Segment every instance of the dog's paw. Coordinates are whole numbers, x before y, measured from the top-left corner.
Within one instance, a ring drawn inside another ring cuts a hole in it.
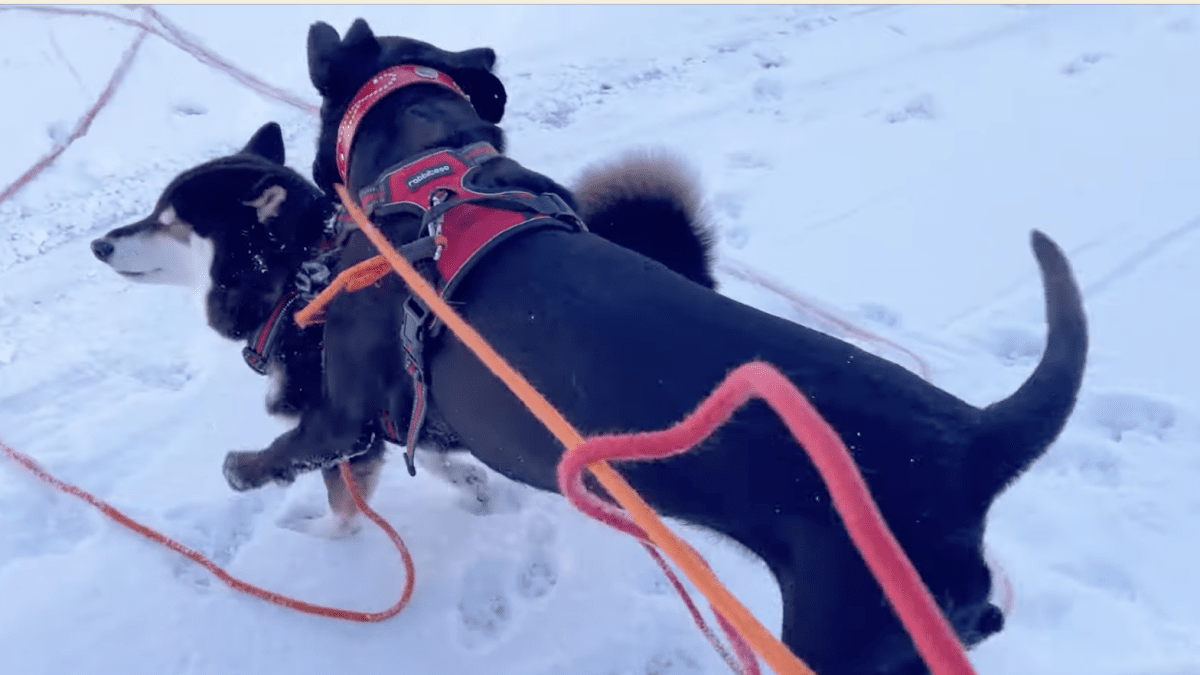
[[[223,464],[223,474],[231,488],[237,491],[245,491],[258,488],[272,481],[282,485],[289,485],[295,480],[295,472],[283,467],[273,466],[264,460],[264,453],[251,451],[233,451],[227,454]]]
[[[317,537],[334,540],[348,538],[358,533],[362,528],[362,519],[352,515],[347,517],[339,514],[328,513],[319,518],[305,521],[305,528],[301,531]]]
[[[349,515],[332,513],[324,506],[313,500],[299,498],[285,508],[280,516],[275,520],[275,524],[282,528],[307,535],[328,539],[340,539],[352,536],[361,530],[363,521],[354,514]]]

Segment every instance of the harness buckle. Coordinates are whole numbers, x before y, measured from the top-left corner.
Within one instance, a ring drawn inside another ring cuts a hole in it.
[[[269,359],[264,355],[247,344],[242,351],[243,357],[247,365],[255,372],[260,375],[266,375],[268,371],[268,363]]]
[[[404,302],[403,307],[405,315],[401,331],[401,338],[406,360],[406,369],[410,371],[415,380],[424,381],[423,372],[423,345],[425,334],[425,326],[431,312],[427,305],[414,295],[409,295]]]

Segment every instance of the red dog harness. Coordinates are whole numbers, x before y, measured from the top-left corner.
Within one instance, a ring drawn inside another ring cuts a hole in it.
[[[552,193],[537,195],[521,190],[486,191],[477,185],[475,180],[483,163],[503,157],[489,143],[481,142],[459,149],[443,149],[432,151],[386,172],[375,184],[360,191],[359,200],[366,214],[373,219],[403,213],[418,216],[435,244],[434,258],[440,278],[435,286],[443,297],[448,296],[477,261],[501,242],[518,233],[539,227],[551,227],[575,231],[585,230],[583,223],[561,197]]]
[[[359,191],[359,201],[370,218],[404,214],[420,217],[423,236],[399,249],[411,261],[433,259],[425,271],[442,297],[448,297],[470,270],[484,255],[515,234],[546,227],[578,232],[587,228],[560,195],[508,189],[492,191],[477,182],[484,165],[503,157],[490,143],[480,142],[458,149],[436,149],[389,169],[372,185]],[[406,370],[413,379],[414,400],[407,433],[402,442],[388,411],[381,411],[380,421],[386,440],[406,446],[405,460],[410,474],[415,475],[414,450],[426,412],[428,395],[423,348],[425,338],[438,329],[427,306],[412,294],[403,303],[405,315],[401,335]],[[361,87],[344,114],[336,136],[335,157],[341,180],[346,181],[349,157],[357,127],[371,107],[392,92],[412,84],[439,84],[469,99],[450,77],[428,66],[401,65],[384,70]],[[337,241],[341,242],[357,227],[339,205]],[[250,339],[265,348],[274,332],[271,321]],[[356,287],[363,287],[361,269],[373,265],[370,259],[342,273],[357,271]],[[361,443],[329,461],[343,460],[370,446]],[[391,269],[378,265],[380,278]],[[272,317],[285,314],[277,309]]]

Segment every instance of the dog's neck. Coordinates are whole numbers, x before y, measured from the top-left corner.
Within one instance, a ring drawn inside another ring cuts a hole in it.
[[[483,140],[504,154],[504,136],[499,127],[480,116],[470,98],[449,75],[434,68],[401,62],[364,79],[353,96],[338,103],[327,96],[321,110],[323,142],[319,145],[313,168],[313,178],[326,194],[333,196],[335,183],[343,183],[353,194],[374,182],[386,169],[420,153],[439,148],[460,148]]]

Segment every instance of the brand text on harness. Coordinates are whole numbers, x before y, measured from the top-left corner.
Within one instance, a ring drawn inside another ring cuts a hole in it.
[[[415,191],[422,185],[433,178],[447,174],[452,172],[452,167],[448,164],[443,164],[426,169],[406,180],[406,185],[411,191]]]

